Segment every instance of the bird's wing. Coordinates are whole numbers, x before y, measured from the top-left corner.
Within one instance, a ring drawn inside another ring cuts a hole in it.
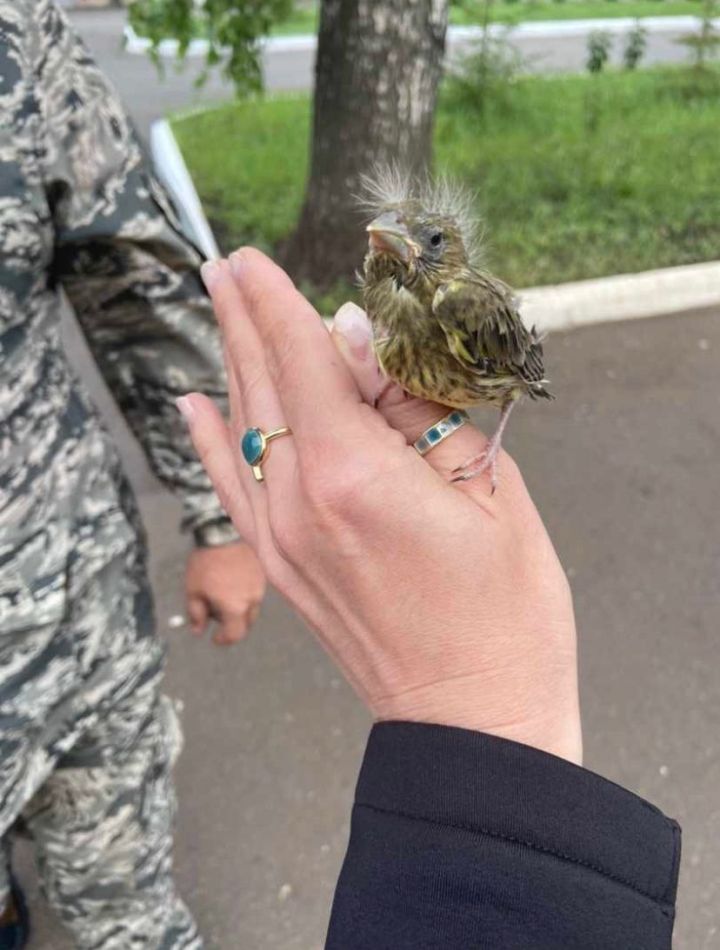
[[[529,331],[521,320],[513,294],[509,287],[499,281],[479,275],[454,279],[440,286],[434,295],[432,310],[446,336],[451,353],[464,365],[482,375],[517,375],[528,384],[541,383],[544,378],[542,347],[534,331]]]

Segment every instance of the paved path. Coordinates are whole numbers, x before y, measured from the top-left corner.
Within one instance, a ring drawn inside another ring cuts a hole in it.
[[[720,943],[720,684],[718,665],[720,530],[715,477],[720,457],[720,312],[594,326],[554,336],[547,343],[549,370],[558,399],[553,405],[522,408],[509,431],[508,446],[519,462],[572,580],[580,638],[582,701],[588,766],[639,792],[681,821],[685,829],[680,911],[675,950],[716,950]],[[177,506],[165,496],[145,491],[142,497],[151,539],[161,627],[171,640],[169,687],[183,702],[187,746],[179,768],[181,807],[177,857],[178,879],[201,922],[211,950],[320,950],[334,880],[344,851],[349,804],[368,724],[363,711],[300,623],[275,595],[269,597],[252,639],[230,654],[191,640],[184,629],[169,630],[167,619],[183,611],[180,578],[185,543],[177,536]],[[43,911],[32,950],[66,950],[53,922]],[[99,392],[86,356],[77,344],[71,347],[81,372]],[[108,418],[127,453],[127,443],[116,415]]]
[[[720,687],[718,664],[720,533],[716,486],[720,452],[720,312],[603,325],[552,336],[547,345],[549,372],[559,400],[548,406],[527,406],[514,417],[508,439],[559,550],[574,589],[580,641],[582,700],[588,766],[639,792],[681,821],[685,829],[680,911],[675,950],[716,950],[720,945]],[[367,717],[315,643],[276,595],[270,595],[251,641],[230,653],[190,640],[185,629],[169,629],[168,618],[182,612],[181,571],[186,544],[177,533],[177,505],[157,490],[101,385],[72,323],[67,321],[66,339],[76,365],[105,411],[139,489],[150,534],[160,627],[171,640],[168,688],[183,701],[187,746],[177,774],[181,799],[176,876],[206,933],[209,950],[320,950],[334,881],[344,850],[352,789],[368,725]],[[26,848],[20,869],[35,898],[35,950],[69,950],[55,922],[37,900]],[[133,98],[133,83],[120,87],[132,108],[150,97]],[[110,72],[117,61],[100,57]]]
[[[133,106],[138,125],[145,134],[151,121],[170,112],[230,97],[233,90],[215,75],[202,90],[193,87],[200,68],[200,59],[191,60],[183,72],[177,73],[174,63],[168,61],[166,79],[160,80],[154,66],[143,56],[130,54],[123,49],[121,39],[126,17],[124,11],[75,11],[72,17],[109,74]],[[587,35],[590,30],[597,27],[599,21],[524,24],[509,35],[527,62],[528,69],[538,71],[576,71],[585,69]],[[308,90],[313,82],[314,45],[310,38],[279,38],[269,44],[264,55],[264,69],[267,87],[272,90]],[[679,62],[687,58],[687,51],[675,41],[689,30],[692,18],[652,18],[645,63]],[[457,28],[452,31],[449,46],[451,56],[466,49],[477,33]],[[615,36],[615,59],[620,56],[623,44],[622,36]],[[629,20],[611,29],[627,32]],[[668,19],[675,21],[668,27]]]

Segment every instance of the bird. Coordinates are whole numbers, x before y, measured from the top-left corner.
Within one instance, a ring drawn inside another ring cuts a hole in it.
[[[500,408],[500,421],[482,453],[461,463],[452,473],[452,481],[465,481],[488,471],[493,494],[497,486],[496,462],[510,413],[521,398],[552,399],[545,376],[541,338],[534,327],[528,329],[521,318],[518,297],[506,283],[489,273],[483,264],[474,196],[447,178],[413,178],[391,167],[363,176],[360,199],[371,220],[367,225],[368,246],[359,278],[364,305],[373,330],[374,350],[385,382],[380,391],[395,383],[409,395],[431,400],[456,410],[486,404]]]

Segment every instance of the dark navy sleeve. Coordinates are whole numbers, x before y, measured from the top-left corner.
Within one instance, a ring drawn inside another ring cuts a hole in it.
[[[481,733],[436,725],[392,722],[375,725],[371,733],[356,792],[349,846],[336,891],[325,950],[670,950],[680,853],[680,827],[651,805],[622,788],[564,760],[526,746]]]

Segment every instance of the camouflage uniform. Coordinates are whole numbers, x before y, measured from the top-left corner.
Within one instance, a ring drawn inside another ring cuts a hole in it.
[[[211,310],[196,274],[200,257],[181,232],[165,196],[148,171],[124,110],[52,0],[0,0],[0,840],[20,820],[35,840],[45,892],[81,948],[196,948],[202,946],[191,916],[175,892],[170,875],[173,794],[169,770],[180,740],[170,703],[158,692],[164,651],[155,631],[143,536],[135,504],[112,443],[67,362],[60,343],[61,291],[68,295],[104,375],[160,478],[179,492],[185,504],[185,525],[204,543],[223,543],[233,536],[197,460],[173,401],[191,388],[223,398],[221,363]],[[7,897],[7,875],[0,869],[0,908]]]

